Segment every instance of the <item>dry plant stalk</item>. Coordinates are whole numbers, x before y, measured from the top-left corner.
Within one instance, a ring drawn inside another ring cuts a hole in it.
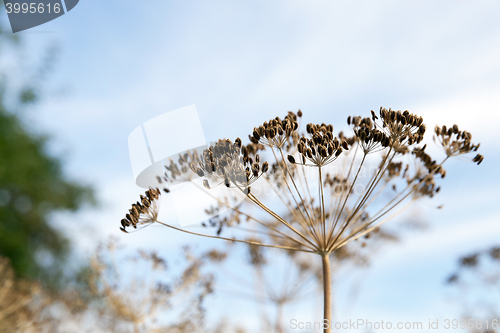
[[[199,156],[195,153],[187,153],[181,156],[178,164],[167,167],[164,177],[157,177],[168,194],[167,185],[179,177],[204,177],[204,187],[226,186],[242,193],[248,200],[272,218],[269,222],[230,204],[228,199],[217,199],[220,205],[229,208],[247,219],[248,224],[255,226],[247,232],[268,235],[263,241],[257,241],[240,237],[222,237],[222,224],[215,235],[193,232],[158,221],[158,201],[161,191],[157,188],[148,190],[121,221],[122,230],[157,223],[179,231],[196,235],[262,246],[318,254],[322,260],[322,267],[324,302],[324,321],[331,324],[331,278],[330,253],[378,229],[381,225],[407,209],[410,204],[423,197],[432,197],[441,189],[436,184],[436,177],[444,178],[446,174],[443,164],[450,158],[477,151],[480,145],[471,143],[471,133],[459,130],[458,125],[436,127],[434,140],[443,148],[445,155],[439,163],[426,153],[426,145],[419,147],[427,128],[422,118],[407,111],[396,111],[380,107],[378,116],[372,109],[370,117],[348,117],[347,122],[352,130],[352,136],[348,137],[342,131],[335,137],[332,124],[307,124],[305,133],[299,131],[302,111],[288,113],[284,119],[277,117],[255,128],[249,138],[251,143],[243,145],[242,140],[220,140],[207,149]],[[272,198],[279,199],[283,206],[271,209],[264,201],[256,181],[263,177],[266,185],[274,191]],[[479,165],[483,157],[478,154],[471,160]],[[274,162],[264,161],[260,154],[265,152]],[[373,161],[373,156],[381,156],[381,161]],[[323,332],[331,332],[330,326],[326,325]],[[374,170],[369,169],[370,165],[376,165]]]
[[[462,319],[455,322],[457,328],[467,328],[470,332],[477,333],[496,333],[500,327],[500,302],[498,302],[500,294],[500,246],[497,245],[483,250],[474,252],[459,258],[457,270],[450,275],[446,282],[449,285],[454,287],[456,303],[461,303],[463,307]],[[473,317],[476,321],[472,326],[468,319]]]
[[[69,332],[63,328],[67,322],[79,323],[82,319],[80,316],[88,310],[87,303],[81,298],[81,294],[78,291],[70,289],[58,292],[52,291],[45,288],[37,282],[23,280],[15,278],[13,269],[10,266],[8,259],[0,257],[0,333],[20,332],[24,333],[61,332]],[[80,328],[79,332],[85,331]]]
[[[245,269],[236,271],[224,265],[229,255],[240,254],[233,248],[234,244],[229,243],[231,247],[221,251],[213,250],[207,253],[207,258],[215,264],[215,270],[235,285],[228,289],[226,285],[220,288],[216,288],[217,292],[223,292],[253,301],[260,305],[270,304],[273,306],[275,315],[274,320],[270,320],[266,312],[262,310],[261,319],[262,326],[261,331],[281,333],[285,331],[284,311],[286,306],[308,299],[317,297],[317,292],[322,282],[322,267],[311,261],[308,254],[292,251],[276,251],[251,244],[246,245],[246,265]],[[386,232],[380,231],[368,239],[370,249],[369,253],[360,246],[345,246],[329,254],[332,261],[332,280],[336,280],[342,274],[348,272],[350,268],[366,267],[374,253],[374,247],[390,240],[395,240],[395,236]],[[218,216],[210,221],[226,224],[231,222],[227,218]],[[276,263],[282,263],[278,266],[283,270],[276,273]],[[331,303],[335,304],[333,296]],[[261,241],[256,238],[252,241]]]
[[[180,276],[170,277],[167,282],[162,276],[166,267],[166,262],[154,253],[139,251],[139,255],[125,260],[133,265],[116,267],[111,257],[117,246],[113,241],[101,246],[92,260],[87,280],[91,290],[78,288],[67,288],[59,293],[49,292],[37,283],[14,278],[14,272],[6,258],[0,257],[0,333],[22,332],[26,333],[51,332],[93,332],[97,329],[103,332],[130,332],[130,325],[135,332],[189,333],[207,331],[202,327],[204,318],[203,300],[212,290],[212,280],[210,276],[201,272],[203,258],[194,257],[186,248],[184,255],[188,263]],[[124,269],[141,265],[143,272],[151,271],[148,280],[130,281],[130,274],[122,274]],[[159,312],[168,313],[175,307],[176,312],[181,310],[182,314],[179,320],[172,324],[156,322]]]
[[[37,304],[34,301],[37,296],[42,294],[42,289],[39,284],[32,282],[16,279],[12,268],[8,259],[0,256],[0,332],[37,332],[39,323],[39,314],[41,311],[41,303]]]
[[[239,287],[244,287],[247,292],[235,291],[230,292],[245,298],[257,301],[261,304],[270,303],[275,307],[276,316],[274,321],[269,319],[266,313],[262,311],[262,323],[266,323],[269,331],[280,333],[284,331],[284,309],[286,305],[301,301],[316,294],[316,282],[322,283],[322,267],[310,261],[308,254],[295,251],[282,251],[283,256],[278,253],[268,254],[272,249],[252,244],[246,244],[248,251],[248,261],[255,277],[255,283],[248,279],[248,273],[235,274],[238,272],[227,270],[223,267],[222,253],[224,260],[230,254],[235,253],[234,249],[228,249],[221,253],[211,250],[209,259],[217,264],[217,271],[221,274],[237,283]],[[348,267],[355,268],[368,265],[378,246],[399,239],[393,232],[389,232],[383,228],[376,228],[374,232],[364,236],[361,243],[352,243],[331,252],[330,257],[332,264],[332,281],[346,271]],[[209,219],[208,224],[216,228],[219,235],[224,228],[254,232],[257,230],[248,230],[238,225],[248,217],[233,210],[226,214],[218,214],[224,208],[220,205],[207,210],[208,214],[217,216]],[[287,262],[282,269],[283,276],[277,276],[274,268],[269,266],[281,261]],[[270,234],[266,234],[275,244],[287,245],[286,239]],[[279,227],[279,221],[268,220],[266,224],[275,227]],[[283,217],[294,225],[294,216],[289,214]],[[284,186],[280,178],[275,178],[274,183]],[[254,237],[248,240],[262,243],[261,239]],[[238,210],[243,210],[244,201],[238,205]],[[334,302],[334,297],[332,297],[332,309]],[[231,247],[236,244],[228,243]],[[254,294],[250,292],[253,288]],[[206,223],[201,223],[206,227]]]
[[[204,310],[202,304],[205,297],[212,292],[212,277],[201,273],[201,268],[203,264],[202,259],[194,257],[186,247],[184,254],[188,264],[179,276],[168,274],[166,279],[167,262],[155,253],[148,253],[139,249],[138,256],[126,258],[119,261],[116,254],[118,247],[113,239],[106,244],[101,245],[91,261],[91,271],[89,283],[94,294],[105,301],[106,306],[100,315],[113,317],[123,322],[131,323],[134,332],[157,332],[178,333],[202,331]],[[171,312],[176,311],[181,312],[179,320],[172,324],[158,322],[158,317],[168,311]],[[141,268],[133,274],[127,273],[125,268]],[[132,265],[127,265],[128,261]]]

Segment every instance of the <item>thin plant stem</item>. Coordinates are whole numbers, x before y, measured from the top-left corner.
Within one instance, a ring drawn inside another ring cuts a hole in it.
[[[349,196],[354,186],[364,163],[366,156],[366,154],[364,154],[361,162],[354,179],[347,193],[341,209],[337,212],[337,216],[333,227],[329,236],[328,241],[328,243],[333,236],[334,232],[334,231],[339,220],[341,216],[341,214],[344,209],[347,202],[349,198]],[[335,243],[335,241],[332,242]]]
[[[295,213],[295,210],[288,204],[287,204],[283,198],[271,183],[269,179],[266,177],[264,177],[278,197],[288,209],[293,216],[301,226],[304,230],[307,233],[313,238],[317,241],[319,241],[316,237],[316,235],[311,232],[307,226],[307,224],[303,225],[303,219]]]
[[[323,283],[324,302],[323,304],[324,306],[324,317],[323,315],[324,323],[324,333],[331,333],[332,315],[332,301],[331,278],[331,268],[330,264],[329,253],[321,253],[322,261]]]
[[[281,302],[277,302],[276,305],[276,312],[277,310],[276,319],[276,324],[275,322],[276,328],[276,332],[279,333],[284,333],[283,327],[282,322],[283,324],[283,310],[284,304]]]
[[[238,242],[255,245],[274,248],[278,248],[295,251],[304,252],[314,253],[316,251],[311,251],[303,249],[298,248],[294,248],[286,246],[274,245],[259,243],[261,242],[248,241],[217,236],[203,234],[190,231],[175,227],[157,220],[156,222],[175,230],[194,235],[210,238],[220,239],[232,242]]]
[[[233,209],[234,211],[243,215],[250,219],[251,219],[264,226],[276,232],[297,243],[312,250],[316,249],[286,234],[267,224],[241,211],[234,207],[230,207],[227,203],[223,201],[211,194],[204,191],[203,190],[199,185],[193,182],[193,184],[205,193],[210,196],[216,200],[221,204],[225,205],[229,208]]]
[[[319,166],[319,183],[320,199],[321,219],[320,223],[322,227],[323,244],[326,248],[326,226],[325,207],[324,198],[323,187],[322,172],[322,168],[323,167]]]
[[[251,200],[264,210],[274,217],[279,221],[285,225],[302,238],[309,243],[316,249],[319,250],[315,244],[313,243],[302,234],[282,218],[264,205],[254,196],[250,193],[248,196]]]
[[[395,153],[393,154],[386,167],[383,167],[387,161],[388,156],[389,157],[392,147],[391,147],[385,158],[381,164],[379,168],[379,172],[375,176],[367,191],[363,196],[360,203],[356,207],[354,210],[346,220],[342,229],[337,235],[335,239],[331,244],[330,247],[333,247],[334,245],[348,227],[353,218],[364,204],[378,184],[378,183],[383,177],[385,171],[394,157]],[[379,174],[382,176],[378,179]]]
[[[287,174],[288,170],[287,168],[285,173],[285,169],[282,165],[282,163],[284,163],[286,167],[286,163],[284,160],[280,161],[275,153],[273,148],[271,148],[271,150],[279,167],[282,172],[284,179],[283,177],[286,186],[292,197],[294,201],[297,206],[297,208],[304,218],[305,220],[305,216],[301,209],[301,206],[297,201],[288,183],[287,178]],[[302,201],[302,205],[307,216],[311,222],[313,222],[312,221],[303,202]],[[290,178],[292,179],[291,175]]]
[[[333,251],[339,248],[344,246],[352,241],[353,241],[360,238],[365,235],[381,226],[383,224],[392,219],[396,216],[400,214],[408,208],[410,207],[413,202],[409,202],[408,204],[399,211],[388,218],[369,228],[362,232],[359,231],[366,227],[367,226],[363,226],[356,231],[352,232],[350,236],[346,237],[343,241],[338,243],[332,250]],[[374,220],[369,223],[369,225],[372,224],[376,221]]]
[[[289,171],[288,166],[287,164],[282,150],[280,146],[279,150],[282,158],[282,161],[284,164],[286,171],[287,174],[290,175],[290,179],[304,207],[305,213],[306,211],[307,216],[311,222],[311,223],[313,230],[315,229],[314,226],[314,222],[312,218],[310,216],[305,205],[305,202],[302,197],[295,183],[294,179],[292,175]],[[286,174],[285,176],[285,182],[286,180]],[[287,185],[288,187],[288,182]]]

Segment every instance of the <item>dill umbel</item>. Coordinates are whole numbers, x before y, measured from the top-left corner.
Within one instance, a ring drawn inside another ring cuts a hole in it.
[[[157,220],[159,206],[158,201],[161,191],[157,188],[148,190],[121,221],[121,230],[146,224],[157,223],[179,231],[201,236],[256,245],[317,254],[322,257],[324,297],[324,319],[331,322],[331,272],[329,255],[349,243],[378,231],[381,225],[404,211],[416,200],[426,197],[431,198],[440,191],[439,179],[447,176],[443,164],[451,158],[477,153],[470,161],[480,164],[484,157],[476,152],[480,144],[472,144],[470,132],[459,130],[458,125],[435,127],[434,140],[446,153],[439,161],[429,155],[423,142],[427,127],[421,117],[407,111],[397,111],[380,107],[378,114],[372,110],[368,117],[350,116],[346,119],[352,135],[334,131],[332,124],[308,124],[301,130],[302,111],[288,113],[283,119],[276,117],[254,128],[246,146],[239,137],[234,141],[223,139],[208,147],[200,156],[195,151],[182,154],[177,162],[172,162],[158,179],[164,192],[170,193],[168,186],[180,177],[192,180],[192,176],[204,177],[203,185],[208,189],[222,185],[240,192],[248,199],[237,205],[231,205],[231,198],[215,198],[221,208],[230,209],[229,216],[203,225],[217,229],[215,234],[199,233],[170,225]],[[246,223],[248,235],[225,237],[221,235],[236,224]],[[260,208],[270,219],[262,220],[260,215],[246,209],[251,205]],[[270,189],[272,196],[263,195],[261,190],[253,191],[250,185]],[[258,239],[252,238],[256,234],[260,235]],[[332,332],[328,327],[323,332]]]

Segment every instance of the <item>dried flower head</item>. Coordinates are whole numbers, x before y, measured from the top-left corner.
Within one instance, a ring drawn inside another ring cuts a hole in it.
[[[301,137],[297,146],[297,149],[301,157],[301,164],[306,165],[306,159],[315,166],[324,166],[336,160],[344,150],[348,150],[349,148],[347,141],[339,139],[333,135],[333,125],[327,125],[323,123],[322,125],[308,124],[305,129],[311,138]],[[293,156],[289,154],[288,159],[290,163],[295,164],[296,162]]]
[[[324,185],[329,187],[331,191],[332,195],[343,195],[345,194],[350,190],[351,186],[347,178],[343,177],[344,178],[339,178],[343,176],[339,175],[336,175],[332,177],[330,174],[327,174],[325,180]]]
[[[252,135],[249,135],[249,138],[252,143],[256,144],[260,143],[266,146],[282,148],[292,135],[293,132],[298,129],[297,115],[290,111],[286,117],[282,120],[278,117],[272,119],[268,122],[264,122],[261,126],[254,128]],[[302,114],[300,110],[298,111]]]
[[[410,145],[421,142],[426,130],[426,126],[423,122],[423,118],[411,113],[407,110],[403,111],[395,111],[390,109],[386,109],[381,107],[379,112],[382,120],[382,127],[395,144],[406,144]],[[377,119],[373,110],[372,113],[372,119]]]
[[[354,132],[365,154],[375,152],[387,147],[391,147],[396,151],[403,154],[408,152],[408,146],[422,142],[426,128],[422,118],[413,114],[406,110],[402,112],[390,109],[386,109],[381,107],[379,112],[381,124],[379,118],[372,109],[371,113],[371,117],[361,118],[363,117],[348,117],[347,123],[353,126]]]
[[[479,148],[481,144],[474,144],[471,142],[472,136],[469,132],[460,130],[456,124],[451,127],[447,128],[444,124],[442,127],[436,126],[435,129],[435,135],[434,140],[436,140],[440,143],[448,157],[452,157],[457,156],[471,152],[476,152]],[[483,155],[477,154],[472,160],[479,165],[483,159]]]
[[[153,223],[157,221],[159,210],[159,205],[158,201],[160,197],[161,193],[158,188],[154,189],[151,188],[145,192],[146,196],[140,195],[140,201],[133,204],[128,214],[126,214],[125,218],[121,220],[121,225],[120,229],[127,233],[126,228],[132,226],[133,228],[137,228],[137,226],[145,225]]]
[[[241,139],[237,138],[234,143],[230,139],[221,140],[204,151],[198,166],[191,165],[192,170],[200,176],[207,176],[220,182],[219,184],[223,184],[227,187],[235,187],[241,189],[246,189],[249,185],[255,181],[264,173],[268,171],[269,166],[267,162],[261,162],[258,153],[251,157],[248,146],[242,146]],[[208,181],[204,182],[207,189],[211,187]],[[255,145],[250,147],[255,150]]]
[[[393,139],[385,133],[377,128],[375,121],[368,117],[364,118],[358,116],[356,117],[348,117],[347,121],[348,125],[352,125],[355,136],[363,150],[364,153],[367,154],[383,149],[394,143]]]
[[[180,153],[176,163],[171,159],[169,159],[169,163],[164,166],[166,170],[163,178],[158,176],[158,181],[160,184],[164,182],[162,181],[173,183],[177,181],[188,181],[193,179],[193,175],[190,171],[192,165],[198,164],[200,160],[197,150],[193,149],[195,150],[190,150],[181,154]]]

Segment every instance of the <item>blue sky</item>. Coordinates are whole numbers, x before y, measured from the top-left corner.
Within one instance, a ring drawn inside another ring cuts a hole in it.
[[[496,208],[500,198],[495,164],[498,160],[497,125],[500,120],[500,4],[496,1],[274,1],[231,2],[227,1],[157,1],[153,2],[81,0],[75,9],[58,19],[23,33],[26,58],[36,59],[47,45],[56,44],[60,49],[59,59],[46,90],[51,92],[41,105],[24,116],[27,124],[37,131],[52,134],[51,150],[65,160],[67,174],[94,184],[103,203],[100,210],[86,210],[75,216],[59,215],[54,218],[78,244],[78,253],[88,253],[100,239],[116,233],[126,245],[156,248],[165,254],[195,239],[163,229],[148,228],[131,236],[117,233],[118,220],[142,190],[135,186],[128,156],[127,137],[134,128],[157,115],[191,104],[196,104],[206,139],[212,141],[221,137],[245,137],[255,125],[290,110],[302,109],[307,122],[331,122],[337,130],[346,129],[345,118],[352,114],[364,114],[381,106],[403,109],[422,115],[428,125],[456,123],[473,134],[474,141],[480,142],[485,161],[479,167],[458,160],[451,163],[440,195],[430,204],[422,204],[418,210],[429,224],[429,229],[408,235],[405,241],[386,247],[368,270],[339,283],[339,304],[349,304],[348,285],[362,279],[362,289],[351,310],[338,310],[341,317],[417,320],[458,317],[460,308],[447,301],[442,283],[454,266],[458,256],[494,243],[500,234],[499,214]],[[252,326],[251,317],[237,312],[236,318],[246,318]],[[442,211],[431,208],[444,203]],[[2,10],[0,20],[6,20],[6,14]]]

